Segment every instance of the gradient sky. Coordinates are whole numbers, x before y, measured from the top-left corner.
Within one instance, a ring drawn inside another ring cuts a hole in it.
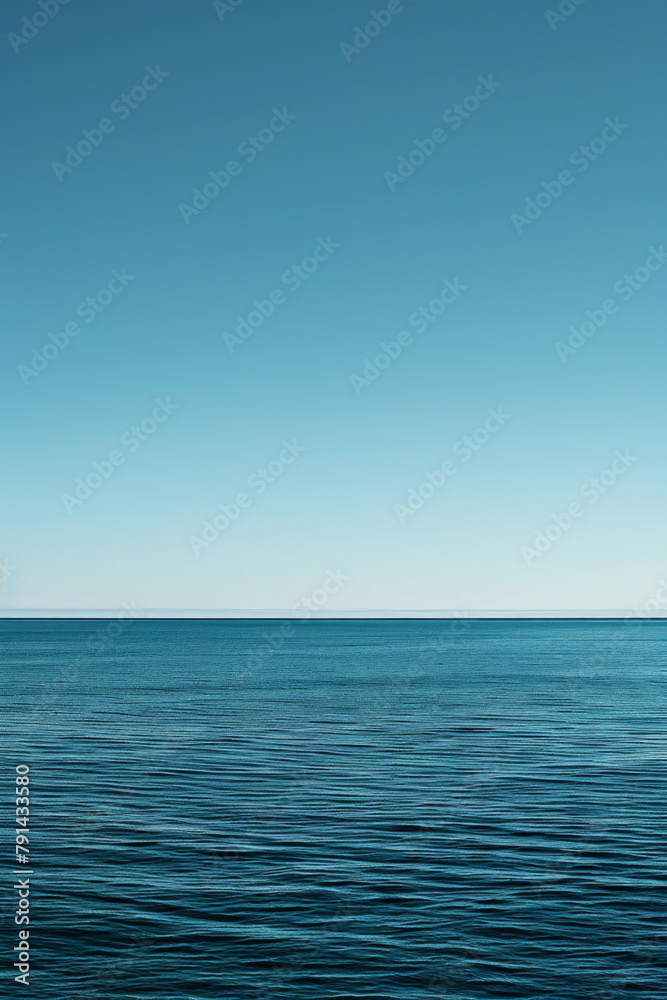
[[[406,0],[389,23],[354,36],[387,3],[242,0],[236,7],[197,0],[72,0],[45,23],[37,0],[9,0],[2,7],[2,89],[13,96],[4,121],[5,181],[0,220],[3,285],[4,496],[0,537],[0,596],[5,614],[15,609],[163,608],[288,610],[339,574],[322,609],[628,609],[655,598],[666,575],[665,266],[664,102],[667,10],[661,1],[588,0],[558,21],[536,0]],[[422,333],[408,318],[439,295],[446,279],[464,289]],[[372,382],[351,379],[403,330],[413,339]],[[555,348],[610,298],[615,312],[571,354]],[[277,288],[275,311],[240,345],[224,337]],[[457,469],[419,510],[404,514],[409,495],[449,459]],[[196,215],[179,207],[235,159],[228,185]],[[205,547],[193,543],[218,513],[244,492],[249,500],[236,519]],[[569,168],[569,182],[529,225],[517,220],[535,196]],[[66,498],[114,451],[119,465],[79,505]],[[462,441],[499,408],[508,416],[469,459]],[[284,456],[285,440],[302,452],[261,492],[253,473]],[[106,118],[90,154],[66,173],[57,163]],[[331,242],[339,245],[302,281],[285,273]],[[77,321],[81,332],[42,365],[35,353]],[[631,456],[605,493],[584,485],[610,468],[617,452]],[[539,553],[535,538],[576,502],[582,509],[565,530],[551,528]],[[436,130],[441,140],[412,172],[404,159]],[[261,151],[239,146],[271,124],[282,129]],[[463,119],[454,109],[477,90],[487,97]],[[113,282],[93,322],[83,303]],[[149,423],[158,399],[177,406],[159,425]],[[130,429],[145,420],[154,432],[141,442]]]

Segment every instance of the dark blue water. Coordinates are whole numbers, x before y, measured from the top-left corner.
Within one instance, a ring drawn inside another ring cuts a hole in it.
[[[667,997],[665,897],[665,696],[667,622],[333,622],[295,623],[257,622],[4,622],[0,623],[4,700],[3,857],[11,858],[14,766],[25,763],[31,767],[31,997],[52,1000],[75,998],[351,998],[576,998]],[[15,891],[3,890],[3,976],[17,997],[25,987],[11,982]]]

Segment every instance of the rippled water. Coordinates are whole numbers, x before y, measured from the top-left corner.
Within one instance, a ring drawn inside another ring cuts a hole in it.
[[[667,997],[665,898],[665,622],[288,622],[44,622],[0,622],[3,651],[5,790],[0,797],[12,807],[14,765],[27,762],[31,769],[32,997],[65,1000],[71,997],[186,998],[450,998],[523,997],[574,998]],[[15,900],[11,890],[2,907],[5,975],[11,976]]]

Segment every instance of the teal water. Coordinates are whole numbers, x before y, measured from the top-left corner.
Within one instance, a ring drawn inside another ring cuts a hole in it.
[[[665,898],[665,698],[667,622],[346,621],[342,622],[66,621],[0,621],[3,656],[3,817],[11,816],[15,765],[30,765],[31,931],[31,994],[34,998],[125,997],[145,1000],[314,998],[553,998],[557,1000],[667,997]],[[12,889],[3,893],[4,975],[11,977],[15,898]]]

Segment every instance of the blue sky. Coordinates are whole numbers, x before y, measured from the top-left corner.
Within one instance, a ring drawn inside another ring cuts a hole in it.
[[[618,0],[543,5],[530,0],[379,3],[246,0],[234,5],[166,0],[99,2],[11,0],[2,7],[3,87],[14,96],[5,118],[6,169],[0,220],[3,285],[4,498],[0,528],[0,599],[4,610],[120,608],[291,610],[336,572],[341,583],[320,610],[629,609],[655,597],[667,572],[665,557],[665,189],[662,173],[666,8],[656,0],[632,8]]]

